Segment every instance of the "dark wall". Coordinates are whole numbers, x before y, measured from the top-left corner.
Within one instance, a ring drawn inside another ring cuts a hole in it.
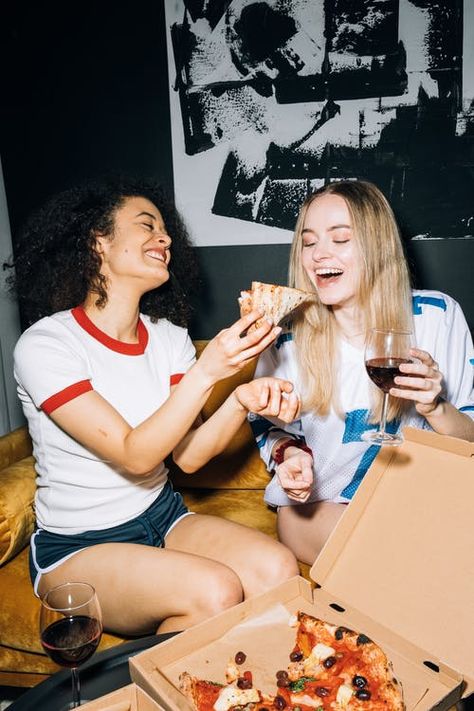
[[[12,226],[15,230],[29,210],[51,193],[86,177],[110,171],[127,171],[155,176],[172,187],[172,174],[167,66],[163,24],[164,12],[161,2],[137,0],[127,12],[118,10],[106,2],[89,9],[87,3],[37,4],[10,3],[0,22],[3,81],[1,114],[2,126],[0,146]]]
[[[60,5],[9,3],[10,7],[2,12],[0,43],[2,78],[0,116],[0,148],[13,236],[28,213],[52,193],[87,177],[113,171],[129,172],[154,176],[172,190],[173,184],[165,31],[163,0],[136,0],[124,10],[105,2],[90,7],[85,3],[64,3]],[[207,338],[237,318],[237,295],[254,280],[285,282],[289,245],[263,245],[258,246],[198,248],[198,254],[203,276],[203,290],[196,297],[196,317],[191,330],[194,337]],[[472,266],[474,262],[474,241],[458,239],[411,243],[410,258],[417,276],[418,285],[447,291],[460,301],[470,324],[474,330],[474,296],[472,288]]]

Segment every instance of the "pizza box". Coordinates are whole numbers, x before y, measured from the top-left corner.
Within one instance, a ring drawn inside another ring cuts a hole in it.
[[[474,627],[474,529],[471,512],[474,495],[474,443],[407,428],[402,447],[383,447],[310,572],[315,586],[298,576],[257,597],[248,600],[130,659],[131,677],[168,711],[183,711],[192,708],[178,688],[178,675],[185,670],[201,678],[224,683],[226,663],[240,650],[248,656],[243,668],[253,670],[254,685],[264,691],[275,690],[275,671],[286,668],[296,633],[287,622],[299,609],[334,624],[362,632],[381,646],[393,664],[394,674],[402,684],[407,711],[447,710],[463,696],[474,690],[474,654],[470,641]]]
[[[164,711],[163,707],[154,700],[144,691],[133,683],[87,703],[81,705],[81,711]]]

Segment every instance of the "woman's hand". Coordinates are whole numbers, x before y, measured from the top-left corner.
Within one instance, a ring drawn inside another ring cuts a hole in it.
[[[249,334],[246,333],[249,328],[257,319],[262,318],[262,312],[254,311],[236,321],[231,327],[221,331],[209,342],[196,363],[194,367],[201,369],[212,384],[232,375],[239,371],[250,361],[257,356],[274,341],[281,332],[281,327],[273,327],[271,323],[265,320],[261,326]]]
[[[292,382],[272,377],[262,377],[245,384],[238,386],[234,392],[236,398],[241,407],[258,415],[275,417],[286,423],[294,421],[298,415],[301,401],[293,390]]]
[[[439,370],[437,364],[429,353],[413,347],[410,352],[418,362],[400,364],[399,371],[405,375],[398,375],[394,381],[401,388],[392,388],[389,395],[414,401],[417,412],[424,417],[431,415],[439,405],[442,388],[443,375]]]
[[[313,481],[313,459],[311,455],[303,450],[295,447],[288,447],[285,451],[285,460],[276,467],[276,474],[283,489],[289,498],[300,503],[305,503],[309,497]]]

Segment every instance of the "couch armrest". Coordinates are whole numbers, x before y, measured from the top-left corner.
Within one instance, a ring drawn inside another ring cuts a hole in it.
[[[34,511],[33,506],[36,487],[35,482],[36,475],[34,465],[34,460],[32,456],[28,456],[14,463],[0,471],[0,565],[4,564],[24,548],[28,543],[34,527]]]
[[[19,461],[32,454],[32,444],[26,425],[0,437],[0,471],[14,463]]]

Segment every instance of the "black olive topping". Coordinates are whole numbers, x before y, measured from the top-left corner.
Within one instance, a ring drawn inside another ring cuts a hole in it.
[[[355,675],[352,680],[353,687],[354,686],[358,688],[362,688],[366,686],[367,684],[367,679],[361,675]]]
[[[325,697],[329,695],[330,691],[325,687],[316,687],[315,692],[317,696],[321,697]]]
[[[335,634],[335,638],[336,640],[340,640],[342,639],[345,632],[349,632],[348,628],[342,626],[337,628],[334,634]]]
[[[356,641],[357,645],[360,645],[369,643],[372,641],[364,634],[359,634]]]
[[[355,692],[355,696],[360,700],[370,700],[371,696],[371,692],[367,689],[359,689]]]

